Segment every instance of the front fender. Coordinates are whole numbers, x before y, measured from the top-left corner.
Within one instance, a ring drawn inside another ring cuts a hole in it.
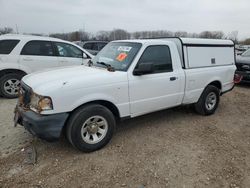
[[[66,112],[71,112],[75,110],[77,108],[87,103],[93,102],[96,101],[105,101],[111,103],[115,106],[116,106],[120,114],[128,113],[129,107],[129,102],[125,103],[121,101],[117,101],[116,97],[115,96],[117,95],[111,95],[103,93],[95,93],[91,94],[91,93],[86,94],[82,93],[80,97],[79,94],[75,95],[63,95],[63,93],[60,97],[57,95],[49,95],[52,99],[54,108],[52,111],[45,111],[41,113],[45,115],[48,114],[52,114]]]
[[[75,101],[72,105],[70,109],[70,111],[72,111],[81,106],[87,103],[95,101],[106,101],[111,103],[115,105],[117,104],[117,101],[112,97],[105,94],[104,94],[98,93],[100,94],[90,94],[83,97],[78,100]]]

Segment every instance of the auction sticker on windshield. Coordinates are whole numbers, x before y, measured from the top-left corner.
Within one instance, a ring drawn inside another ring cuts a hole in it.
[[[116,61],[117,60],[121,62],[125,60],[128,55],[125,53],[121,53],[116,57]]]
[[[132,48],[133,47],[125,46],[120,46],[118,49],[118,51],[129,52],[130,52],[130,51]]]

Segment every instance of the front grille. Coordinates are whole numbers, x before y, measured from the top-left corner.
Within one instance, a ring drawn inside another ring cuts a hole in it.
[[[32,89],[24,83],[22,82],[21,81],[20,94],[21,101],[20,101],[24,107],[28,108],[30,103],[32,91]]]

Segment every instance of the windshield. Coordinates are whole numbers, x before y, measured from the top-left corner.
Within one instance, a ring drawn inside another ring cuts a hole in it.
[[[126,42],[112,42],[108,44],[97,54],[97,55],[93,60],[93,65],[99,67],[107,67],[107,65],[111,66],[114,70],[121,71],[127,71],[127,70],[138,52],[143,44],[138,43]]]
[[[245,57],[250,57],[250,49],[249,49],[243,53],[242,56]]]

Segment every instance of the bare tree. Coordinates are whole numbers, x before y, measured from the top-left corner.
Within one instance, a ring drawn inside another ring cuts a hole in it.
[[[229,33],[226,38],[229,39],[233,40],[235,43],[238,43],[238,31],[233,31]]]
[[[221,39],[225,37],[224,33],[221,31],[213,31],[212,33],[212,37],[215,39]]]
[[[195,33],[188,33],[188,36],[186,37],[195,38],[199,38],[199,34]]]
[[[111,32],[109,37],[110,41],[115,40],[130,39],[130,33],[127,32],[127,31],[120,29],[116,29],[112,31]]]
[[[70,40],[71,41],[80,41],[81,37],[81,36],[79,31],[76,31],[69,34],[70,38],[69,36]]]
[[[212,32],[208,31],[204,31],[199,34],[199,38],[212,38]]]
[[[250,45],[250,38],[246,39],[245,40],[240,42],[240,44],[246,45]]]
[[[109,37],[111,32],[107,31],[100,31],[96,34],[95,38],[98,40],[105,41],[109,41]]]
[[[82,31],[73,31],[75,32],[63,33],[55,33],[48,35],[51,37],[57,38],[70,41],[85,41],[90,40],[90,34],[86,32]]]
[[[136,39],[149,38],[155,38],[166,37],[170,37],[174,36],[174,33],[170,31],[159,30],[157,31],[143,31],[131,33],[132,38]]]
[[[140,39],[141,35],[141,33],[139,32],[135,32],[131,34],[132,39]]]
[[[91,34],[87,32],[80,30],[79,34],[80,36],[80,41],[86,41],[91,39],[92,38],[94,37],[91,37]]]
[[[39,33],[24,33],[22,34],[27,35],[40,36],[47,36],[45,34]]]
[[[177,37],[187,37],[188,35],[188,33],[184,31],[179,31],[175,32],[174,36]]]
[[[68,34],[62,33],[52,33],[54,34],[49,34],[50,38],[51,37],[57,38],[65,40],[69,40]]]
[[[150,31],[146,31],[128,32],[126,30],[120,29],[115,29],[111,31],[100,31],[95,34],[85,32],[80,30],[78,31],[67,33],[57,33],[51,34],[49,35],[58,38],[65,39],[63,40],[75,41],[82,40],[80,41],[93,40],[99,40],[110,41],[114,40],[131,39],[155,38],[174,37],[182,37],[201,38],[220,39],[225,38],[229,38],[234,40],[237,39],[238,32],[232,32],[230,36],[225,37],[224,33],[221,31],[204,31],[198,34],[199,33],[189,33],[185,31],[178,31],[174,32],[165,30]]]
[[[13,33],[14,33],[13,29],[9,27],[3,27],[5,28],[0,28],[0,35],[4,34]]]
[[[220,39],[224,38],[224,33],[221,31],[204,31],[199,34],[199,38],[203,38],[216,39]]]

